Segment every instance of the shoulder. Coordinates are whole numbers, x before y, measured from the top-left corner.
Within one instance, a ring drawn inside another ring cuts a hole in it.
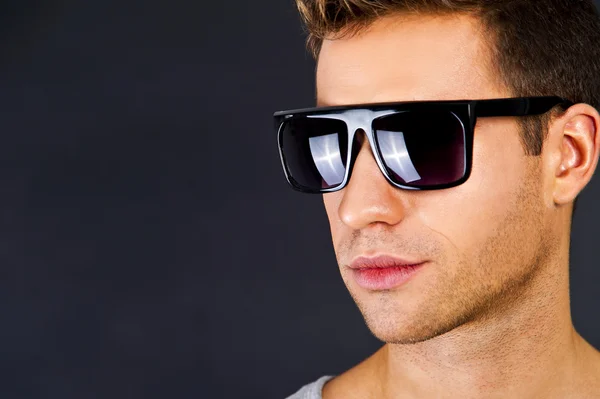
[[[335,377],[332,376],[323,376],[316,381],[311,383],[304,386],[294,394],[285,399],[322,399],[322,394],[323,386],[329,381]]]
[[[581,377],[583,377],[582,381],[579,382],[579,385],[585,394],[590,396],[586,396],[584,397],[596,398],[600,399],[600,351],[593,347],[588,343],[589,348],[591,353],[590,357],[592,358],[589,363],[589,365],[585,371],[580,373]]]

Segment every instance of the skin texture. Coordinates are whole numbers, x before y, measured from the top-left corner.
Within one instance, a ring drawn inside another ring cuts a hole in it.
[[[323,196],[341,276],[372,333],[386,344],[370,358],[325,385],[323,398],[568,398],[600,398],[600,354],[573,329],[570,311],[568,263],[572,202],[590,180],[596,168],[600,144],[600,118],[595,108],[580,103],[552,119],[541,156],[525,156],[515,118],[479,118],[476,125],[472,175],[466,183],[453,189],[434,191],[404,191],[391,186],[378,169],[367,141],[363,139],[350,182],[344,190]],[[479,22],[469,16],[451,15],[420,15],[383,17],[358,34],[324,42],[317,67],[318,106],[404,101],[501,98],[514,96],[497,78]],[[348,267],[357,256],[385,255],[427,262],[420,272],[399,288],[385,292],[369,291],[357,286]]]

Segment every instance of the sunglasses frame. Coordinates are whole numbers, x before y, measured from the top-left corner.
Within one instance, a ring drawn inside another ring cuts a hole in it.
[[[331,193],[344,189],[350,180],[356,157],[353,153],[353,143],[358,130],[363,130],[368,140],[378,166],[388,182],[396,188],[415,191],[425,191],[445,189],[459,186],[469,179],[472,168],[474,135],[477,119],[481,117],[515,117],[544,114],[560,104],[565,110],[574,104],[570,101],[554,95],[545,97],[529,97],[474,100],[428,101],[380,103],[308,108],[275,112],[274,117],[280,157],[287,182],[296,190],[304,193],[317,194]],[[373,122],[379,118],[404,112],[448,112],[456,116],[463,126],[465,150],[465,172],[461,178],[451,183],[421,187],[397,183],[389,175],[380,154],[380,150],[374,137]],[[348,147],[344,180],[336,187],[325,189],[312,189],[297,184],[290,172],[285,161],[283,142],[283,129],[286,123],[297,118],[310,118],[312,117],[328,118],[343,121],[346,125],[348,136]]]

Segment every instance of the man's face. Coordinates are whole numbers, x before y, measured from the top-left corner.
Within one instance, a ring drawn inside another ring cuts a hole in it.
[[[334,245],[343,280],[375,336],[386,342],[402,343],[421,342],[449,331],[463,324],[489,317],[500,308],[515,302],[530,285],[549,251],[555,235],[549,227],[549,208],[544,206],[544,178],[539,157],[525,156],[515,118],[479,118],[475,132],[472,176],[460,187],[435,191],[406,191],[392,187],[378,169],[367,140],[363,138],[350,182],[343,191],[323,195]],[[467,17],[451,16],[435,17],[416,16],[383,18],[359,35],[338,40],[325,40],[321,51],[317,71],[318,102],[320,106],[402,101],[502,98],[511,96],[490,67],[490,56],[479,32],[480,23]],[[395,289],[383,291],[369,290],[358,285],[349,266],[357,256],[388,255],[427,262],[410,280]]]

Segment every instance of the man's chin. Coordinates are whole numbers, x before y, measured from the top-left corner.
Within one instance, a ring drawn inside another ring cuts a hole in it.
[[[367,326],[373,335],[380,340],[387,343],[396,342],[414,343],[420,341],[423,337],[429,335],[424,331],[422,331],[422,320],[419,324],[419,318],[414,309],[411,309],[407,306],[400,306],[397,304],[390,304],[383,300],[373,300],[374,298],[366,298],[362,301],[356,301]]]
[[[444,317],[442,312],[436,312],[432,314],[431,309],[440,307],[430,306],[423,306],[417,298],[408,299],[400,302],[396,296],[388,292],[387,295],[352,295],[369,329],[374,336],[381,341],[392,344],[414,344],[427,341],[449,332],[462,324],[461,318]]]
[[[425,323],[417,321],[413,322],[407,322],[403,323],[402,321],[390,322],[389,320],[381,319],[369,320],[365,317],[366,325],[374,336],[381,341],[389,344],[408,345],[422,343],[436,338],[448,333],[461,325],[459,323],[440,323],[442,324]]]
[[[367,326],[374,336],[381,341],[389,344],[406,345],[411,345],[429,341],[447,333],[454,328],[426,328],[394,327],[390,328],[390,326],[379,324],[371,324],[367,323]]]

